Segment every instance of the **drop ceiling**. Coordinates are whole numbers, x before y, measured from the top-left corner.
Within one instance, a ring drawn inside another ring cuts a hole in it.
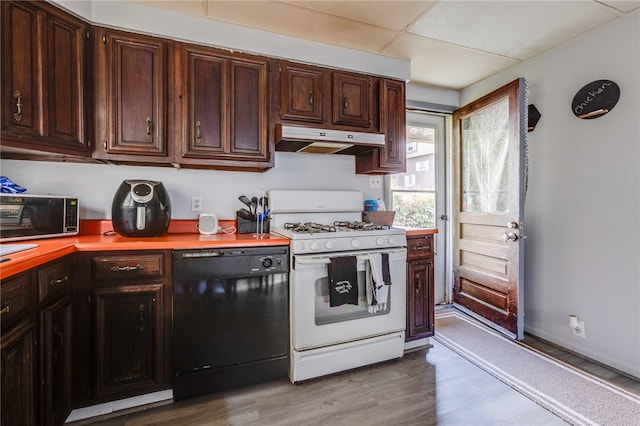
[[[593,30],[640,8],[640,0],[559,0],[536,1],[522,0],[500,1],[480,0],[400,1],[220,1],[146,0],[141,3],[174,11],[293,37],[411,61],[411,81],[437,87],[459,90],[500,71],[520,63]]]

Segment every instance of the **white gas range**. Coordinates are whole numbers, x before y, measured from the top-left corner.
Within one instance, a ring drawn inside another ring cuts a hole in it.
[[[271,210],[271,232],[290,238],[290,266],[291,358],[290,376],[292,383],[403,356],[406,318],[406,239],[404,230],[384,225],[377,225],[362,222],[363,195],[358,191],[273,190],[268,193]]]

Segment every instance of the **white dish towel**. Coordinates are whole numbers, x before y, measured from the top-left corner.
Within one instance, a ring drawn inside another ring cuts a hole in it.
[[[368,306],[368,311],[371,313],[387,310],[389,286],[385,284],[382,271],[382,255],[379,253],[373,253],[362,257],[365,261],[366,283],[366,289]]]

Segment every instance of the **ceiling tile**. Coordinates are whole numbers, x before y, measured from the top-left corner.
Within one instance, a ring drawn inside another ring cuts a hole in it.
[[[609,12],[603,7],[599,7],[593,2],[577,1],[446,1],[437,4],[410,29],[411,33],[512,58],[524,60],[530,58],[617,17],[613,11]]]
[[[322,1],[285,1],[287,3],[336,16],[393,30],[399,31],[403,30],[413,23],[417,18],[436,3],[438,1]]]
[[[477,51],[435,40],[422,38],[417,36],[407,34],[399,36],[381,53],[391,56],[412,58],[411,71],[411,81],[426,82],[432,85],[455,90],[463,88],[508,67],[518,64],[520,61]]]
[[[207,6],[208,18],[250,27],[307,40],[354,49],[372,52],[378,52],[394,38],[395,32],[339,17],[322,13],[315,12],[309,9],[282,2],[272,1],[208,1]]]

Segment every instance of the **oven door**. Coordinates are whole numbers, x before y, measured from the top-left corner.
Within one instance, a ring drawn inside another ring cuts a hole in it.
[[[292,348],[297,351],[352,341],[405,330],[406,318],[406,249],[402,248],[375,250],[375,253],[387,253],[389,257],[389,272],[391,279],[386,308],[373,313],[368,303],[366,293],[367,277],[366,270],[367,256],[372,251],[358,251],[316,255],[293,255],[290,284],[291,300],[291,312]],[[329,277],[328,267],[331,257],[357,256],[358,305],[348,304],[331,307],[329,297]]]

